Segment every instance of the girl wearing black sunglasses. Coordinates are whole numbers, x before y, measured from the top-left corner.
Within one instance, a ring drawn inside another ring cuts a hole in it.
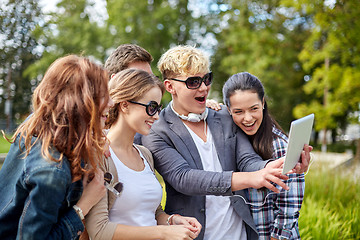
[[[119,238],[126,239],[195,239],[202,228],[199,222],[194,218],[177,215],[169,215],[164,212],[160,204],[162,197],[162,189],[160,184],[157,180],[154,172],[152,155],[145,147],[133,144],[134,137],[137,132],[143,135],[149,134],[152,124],[158,119],[161,108],[160,103],[164,90],[163,83],[155,76],[141,70],[129,69],[117,73],[110,81],[109,86],[110,95],[115,105],[110,109],[107,125],[109,129],[107,136],[110,142],[110,157],[105,158],[105,171],[108,188],[107,197],[103,198],[91,211],[86,219],[86,227],[91,239],[115,239]]]

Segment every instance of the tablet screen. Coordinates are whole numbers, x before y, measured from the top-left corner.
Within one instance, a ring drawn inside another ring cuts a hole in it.
[[[296,120],[291,123],[289,135],[289,139],[282,173],[285,174],[295,167],[296,163],[298,163],[304,146],[304,144],[309,144],[311,134],[313,125],[314,117],[314,113],[304,117]]]

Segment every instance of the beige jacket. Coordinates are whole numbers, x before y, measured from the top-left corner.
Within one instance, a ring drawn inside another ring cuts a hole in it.
[[[116,228],[117,224],[109,221],[109,211],[112,207],[115,201],[116,197],[111,191],[107,191],[106,195],[90,210],[85,219],[85,223],[86,229],[91,239],[94,240],[100,239],[103,240],[112,239]],[[118,181],[118,177],[115,165],[111,157],[106,157],[104,160],[104,171],[108,171],[112,173],[114,177],[114,181],[117,182]],[[141,145],[136,145],[143,155],[148,162],[152,170],[154,171],[154,167],[153,158],[149,150]],[[160,203],[156,211],[155,216],[164,212]]]

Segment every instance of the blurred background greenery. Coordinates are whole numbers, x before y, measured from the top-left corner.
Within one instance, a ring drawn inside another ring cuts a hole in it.
[[[154,56],[153,71],[159,75],[156,64],[162,54],[169,48],[178,44],[190,44],[200,48],[210,55],[215,79],[209,97],[222,101],[221,89],[224,82],[231,75],[238,72],[247,71],[259,77],[266,87],[267,97],[271,112],[285,130],[289,129],[290,121],[315,112],[315,125],[311,143],[318,151],[352,152],[353,156],[349,169],[356,169],[354,163],[360,163],[360,24],[360,9],[358,0],[172,0],[149,0],[145,1],[121,0],[1,0],[0,8],[0,127],[10,135],[16,126],[26,118],[31,111],[30,101],[33,90],[41,80],[46,69],[56,58],[72,53],[88,56],[102,64],[118,45],[125,43],[135,43],[147,49]],[[357,179],[348,180],[353,173],[340,173],[320,166],[311,170],[306,179],[306,196],[300,219],[300,227],[303,239],[359,239],[359,185]],[[8,152],[9,144],[0,139],[0,152]],[[165,95],[163,99],[164,105],[169,101],[170,95]]]
[[[4,138],[1,135],[0,140],[0,153],[6,153],[8,152],[10,147],[10,143]],[[1,164],[1,160],[0,162]]]
[[[359,193],[360,189],[360,185],[358,181],[359,177],[359,169],[349,168],[343,164],[335,167],[329,167],[328,163],[324,162],[319,158],[313,165],[305,178],[306,182],[304,201],[300,213],[299,226],[301,237],[306,240],[313,239],[334,239],[332,240],[345,239],[351,240],[359,239],[360,225],[360,197]]]
[[[358,0],[251,0],[149,0],[145,1],[117,0],[59,0],[55,1],[43,0],[3,0],[0,4],[0,120],[0,129],[6,129],[9,133],[29,114],[32,93],[48,67],[56,58],[72,53],[88,56],[100,63],[104,62],[112,51],[119,45],[125,43],[135,43],[147,49],[154,56],[153,71],[157,74],[156,64],[162,53],[172,46],[179,44],[191,44],[203,49],[211,56],[212,68],[215,78],[210,97],[222,101],[221,88],[225,80],[232,74],[243,71],[247,71],[259,77],[265,85],[271,112],[285,130],[289,129],[290,121],[313,112],[316,117],[313,138],[313,142],[321,145],[323,151],[327,151],[327,145],[341,140],[354,141],[359,138],[360,132],[359,122],[360,118],[360,21],[357,21],[360,11]],[[170,95],[165,95],[163,99],[165,104],[169,101]],[[348,126],[357,126],[347,133]]]

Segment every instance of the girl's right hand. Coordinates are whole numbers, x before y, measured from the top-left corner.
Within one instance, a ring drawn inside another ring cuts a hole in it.
[[[198,235],[190,230],[184,225],[169,225],[171,226],[163,225],[158,225],[161,226],[163,229],[162,233],[162,238],[160,239],[169,240],[178,240],[191,239],[195,239]]]
[[[105,196],[106,190],[106,188],[104,184],[104,174],[99,168],[95,173],[91,174],[93,177],[90,181],[89,178],[90,172],[85,173],[83,180],[83,185],[84,189],[81,197],[77,203],[76,205],[82,210],[84,216],[87,216],[86,215],[93,206],[99,202],[101,198]]]
[[[193,232],[197,236],[200,232],[202,227],[201,225],[196,218],[192,217],[186,217],[176,214],[172,216],[172,224],[170,225],[183,225]]]

